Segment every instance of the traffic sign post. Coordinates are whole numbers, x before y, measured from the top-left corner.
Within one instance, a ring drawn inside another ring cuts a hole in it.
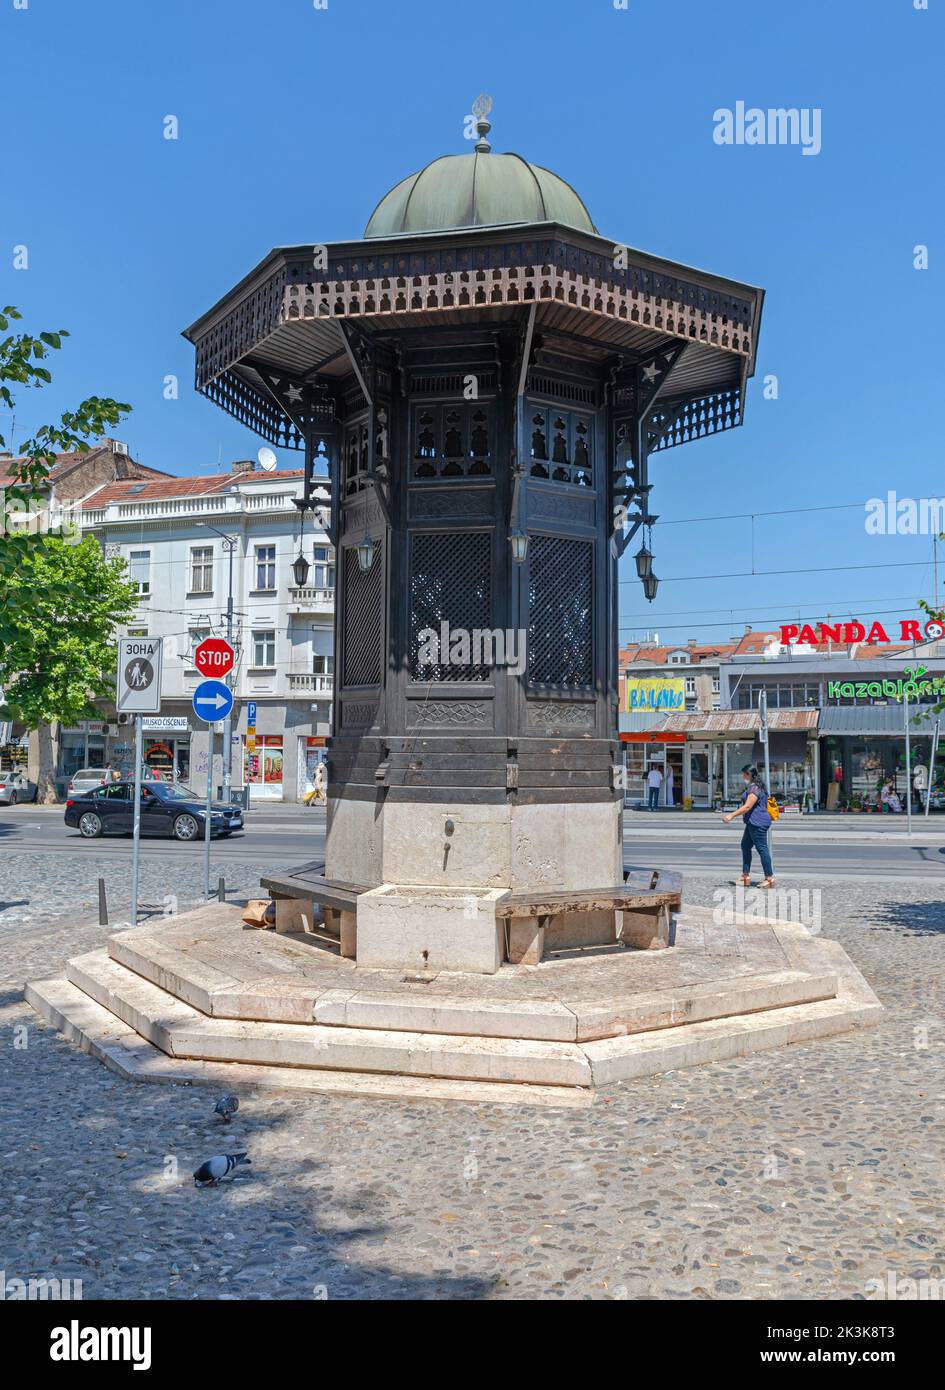
[[[205,680],[198,685],[193,693],[192,700],[195,716],[208,724],[208,756],[205,831],[205,898],[210,897],[210,847],[212,810],[214,723],[228,718],[233,708],[233,696],[229,687],[219,680]],[[224,746],[224,759],[228,752]]]
[[[160,713],[163,646],[162,638],[141,636],[119,638],[116,701],[117,712],[135,714],[135,781],[133,813],[132,881],[131,892],[131,926],[137,926],[139,879],[140,838],[141,770],[143,751],[142,715]]]

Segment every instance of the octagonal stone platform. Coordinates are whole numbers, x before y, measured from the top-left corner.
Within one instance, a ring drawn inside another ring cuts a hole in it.
[[[34,1008],[80,1046],[128,1078],[414,1098],[589,1104],[600,1086],[846,1031],[876,1021],[883,1010],[839,944],[787,922],[717,924],[707,909],[689,908],[677,920],[676,944],[664,952],[635,952],[616,947],[557,952],[537,966],[504,966],[491,976],[441,972],[422,982],[400,972],[359,968],[324,934],[277,935],[244,927],[238,906],[217,905],[111,936],[107,948],[70,961],[65,978],[30,983],[25,995]]]

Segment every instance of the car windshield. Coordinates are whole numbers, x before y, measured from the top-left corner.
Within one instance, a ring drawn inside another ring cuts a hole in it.
[[[106,770],[103,768],[90,768],[77,771],[73,775],[73,780],[94,780],[98,781],[106,778]]]
[[[194,801],[199,799],[191,789],[181,784],[153,783],[147,783],[148,791],[162,799],[176,801]]]

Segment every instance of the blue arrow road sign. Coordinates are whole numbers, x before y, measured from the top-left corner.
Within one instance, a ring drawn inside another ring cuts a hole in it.
[[[226,718],[233,706],[233,694],[223,682],[215,680],[205,680],[198,685],[193,694],[192,702],[196,716],[209,724]]]

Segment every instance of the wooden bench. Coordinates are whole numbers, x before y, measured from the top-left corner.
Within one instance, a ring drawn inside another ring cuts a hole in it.
[[[268,875],[261,878],[260,884],[268,890],[276,905],[276,931],[285,934],[296,933],[303,930],[307,920],[311,923],[314,918],[314,904],[320,905],[326,912],[326,927],[328,913],[337,914],[340,952],[343,957],[354,959],[356,955],[356,916],[358,896],[367,890],[367,886],[327,879],[324,874],[325,864],[320,861],[313,861],[286,875]],[[312,913],[311,919],[306,919],[305,906],[309,906]]]
[[[508,922],[508,958],[511,963],[537,964],[544,955],[546,929],[553,918],[572,913],[617,912],[622,913],[622,928],[618,940],[625,946],[640,949],[662,949],[670,944],[672,913],[681,907],[682,877],[678,872],[659,870],[633,870],[626,874],[623,885],[570,891],[536,890],[509,893],[496,904],[496,917]]]

